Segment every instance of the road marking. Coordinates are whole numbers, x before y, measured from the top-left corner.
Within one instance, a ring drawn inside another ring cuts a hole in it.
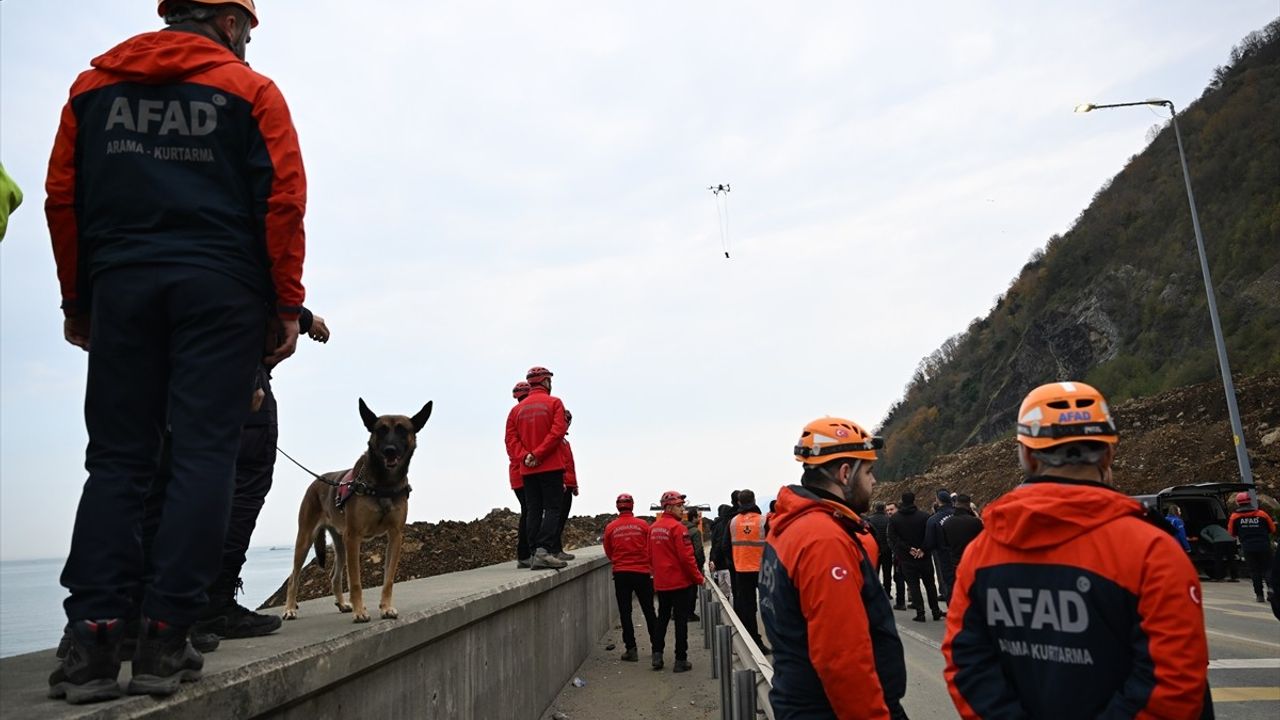
[[[1280,701],[1280,687],[1242,687],[1220,688],[1215,687],[1211,690],[1214,703],[1221,702],[1273,701]]]
[[[910,629],[899,624],[897,627],[900,634],[908,636],[937,650],[941,650],[941,643],[938,642],[916,631]]]
[[[1209,670],[1220,669],[1261,669],[1280,668],[1280,658],[1253,658],[1251,659],[1227,659],[1211,660],[1209,664]]]
[[[1206,629],[1206,634],[1243,642],[1253,643],[1273,648],[1280,649],[1280,643],[1276,643],[1268,641],[1250,637],[1233,634],[1215,630]]]

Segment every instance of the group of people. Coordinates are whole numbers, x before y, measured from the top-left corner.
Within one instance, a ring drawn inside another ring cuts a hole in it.
[[[1206,522],[1197,534],[1198,540],[1195,550],[1188,536],[1181,509],[1177,504],[1168,504],[1165,519],[1170,524],[1184,552],[1191,555],[1198,551],[1210,559],[1207,575],[1210,582],[1239,582],[1237,564],[1239,554],[1243,556],[1252,583],[1256,602],[1262,603],[1268,600],[1265,590],[1269,588],[1273,596],[1276,589],[1268,574],[1272,572],[1273,558],[1271,538],[1278,532],[1274,519],[1252,502],[1249,492],[1238,492],[1235,497],[1236,507],[1224,525],[1213,522]]]
[[[515,383],[512,392],[516,404],[509,412],[506,423],[505,442],[509,463],[509,481],[520,505],[520,526],[517,535],[517,568],[560,569],[576,557],[563,549],[563,533],[578,487],[572,450],[566,436],[573,417],[560,399],[550,394],[554,374],[544,367],[536,366],[526,372],[526,380]]]
[[[903,492],[900,503],[875,502],[872,512],[865,517],[877,540],[879,569],[886,594],[893,600],[895,610],[913,610],[915,622],[927,622],[925,600],[935,622],[947,616],[939,603],[949,603],[955,579],[955,570],[967,546],[984,529],[977,507],[968,495],[938,489],[930,514],[918,509],[914,492]]]
[[[167,695],[202,674],[202,651],[214,650],[221,638],[261,635],[278,629],[281,619],[251,612],[234,601],[245,551],[271,481],[276,449],[276,414],[269,373],[294,353],[302,332],[323,343],[330,335],[323,321],[303,308],[305,176],[297,137],[284,98],[274,83],[245,64],[246,49],[258,20],[253,0],[158,0],[157,11],[167,27],[128,39],[92,61],[71,87],[49,163],[45,206],[61,292],[65,340],[89,353],[84,407],[88,440],[85,481],[63,572],[67,624],[47,693],[76,704],[119,697],[121,659],[132,659],[129,694]]]

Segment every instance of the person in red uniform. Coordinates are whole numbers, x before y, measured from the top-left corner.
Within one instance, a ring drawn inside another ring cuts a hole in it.
[[[764,654],[769,654],[770,650],[760,637],[757,619],[758,576],[765,543],[765,521],[756,503],[754,491],[747,489],[738,491],[738,513],[730,521],[730,540],[735,572],[733,592],[733,609],[751,639]]]
[[[520,519],[517,536],[517,569],[529,568],[531,557],[526,530],[528,514],[524,491],[524,483],[520,468],[524,458],[519,454],[518,447],[513,445],[514,436],[509,430],[506,435],[506,447],[509,460],[509,483],[518,501],[520,509]],[[529,394],[531,387],[528,382],[521,380],[513,386],[512,395],[518,406]],[[508,428],[510,431],[510,416]]]
[[[528,516],[525,531],[530,548],[534,551],[530,561],[530,569],[561,569],[567,564],[554,554],[555,534],[564,487],[565,470],[563,440],[568,427],[563,404],[559,398],[550,395],[553,373],[544,367],[536,366],[528,371],[526,378],[531,387],[530,394],[509,412],[506,427],[506,442],[511,456],[521,458],[519,468],[524,488]]]
[[[649,541],[651,570],[659,604],[656,630],[653,635],[652,669],[663,670],[666,628],[673,616],[675,620],[675,661],[673,672],[687,672],[693,667],[687,658],[687,631],[688,615],[692,605],[687,596],[705,581],[697,565],[689,535],[683,523],[685,496],[675,491],[666,491],[659,500],[663,511],[650,530]]]
[[[576,556],[565,551],[563,545],[563,535],[571,510],[573,498],[577,496],[579,492],[575,463],[572,448],[567,437],[568,429],[572,422],[572,414],[566,408],[564,412],[566,423],[566,436],[562,442],[564,468],[564,488],[561,498],[561,506],[558,514],[553,553],[559,559],[565,561],[573,560]]]
[[[852,421],[829,416],[806,425],[794,450],[795,458],[805,466],[799,484],[781,488],[760,567],[760,609],[773,650],[774,684],[769,696],[776,720],[880,719],[907,717],[900,704],[906,688],[905,659],[889,600],[878,580],[875,563],[880,551],[868,524],[859,516],[868,510],[875,479],[871,469],[883,442]]]
[[[1102,717],[1183,718],[1213,717],[1207,679],[1208,656],[1198,575],[1168,528],[1140,504],[1109,485],[1118,435],[1107,401],[1096,389],[1080,382],[1055,382],[1035,388],[1022,402],[1017,423],[1020,464],[1026,476],[1022,484],[987,506],[983,514],[985,529],[966,549],[959,568],[943,646],[946,682],[956,708],[963,718],[1097,718]]]
[[[625,492],[616,498],[616,507],[620,516],[606,527],[603,541],[605,554],[611,562],[615,593],[622,625],[625,651],[620,659],[629,662],[637,662],[639,657],[632,619],[632,595],[639,601],[652,649],[660,645],[654,640],[657,620],[653,605],[655,588],[650,574],[649,535],[650,529],[648,523],[633,514],[634,498]]]
[[[207,602],[207,591],[220,569],[235,483],[235,463],[260,361],[271,367],[294,353],[305,294],[302,283],[306,181],[296,132],[279,87],[245,63],[246,47],[258,20],[252,0],[159,0],[158,9],[168,28],[131,37],[97,58],[74,82],[61,117],[48,167],[46,213],[59,280],[67,341],[89,352],[85,397],[86,479],[61,580],[67,589],[68,649],[49,679],[49,696],[76,703],[118,698],[119,651],[139,587],[143,585],[139,640],[131,662],[130,694],[171,695],[183,680],[199,679],[204,662],[187,635]],[[157,473],[162,435],[171,429],[171,478],[145,579],[140,527],[146,493]]]
[[[1248,492],[1239,492],[1236,497],[1237,509],[1230,517],[1227,528],[1230,535],[1240,541],[1240,547],[1250,573],[1257,602],[1266,602],[1267,598],[1264,593],[1264,583],[1271,564],[1271,536],[1276,533],[1276,524],[1270,516],[1252,503]],[[1273,593],[1276,588],[1269,588]]]

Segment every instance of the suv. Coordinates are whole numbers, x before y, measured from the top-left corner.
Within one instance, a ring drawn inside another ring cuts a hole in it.
[[[1254,486],[1243,483],[1200,483],[1170,487],[1153,494],[1131,496],[1146,506],[1157,510],[1161,516],[1167,515],[1169,505],[1177,505],[1181,510],[1187,536],[1192,548],[1191,558],[1198,571],[1206,577],[1212,577],[1213,561],[1212,549],[1200,540],[1200,532],[1206,525],[1213,524],[1226,528],[1229,517],[1227,498],[1234,493],[1251,490]]]

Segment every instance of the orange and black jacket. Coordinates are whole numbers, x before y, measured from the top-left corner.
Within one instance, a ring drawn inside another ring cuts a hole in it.
[[[984,513],[985,530],[969,545],[958,568],[943,647],[946,662],[945,677],[955,706],[964,718],[1212,718],[1207,681],[1207,649],[1199,577],[1174,536],[1149,520],[1142,505],[1109,487],[1093,483],[1038,476],[992,503]]]
[[[296,133],[284,98],[273,82],[252,70],[226,48],[203,36],[183,31],[161,31],[135,36],[95,59],[73,84],[61,119],[49,165],[46,208],[65,313],[84,312],[89,306],[92,277],[103,270],[135,264],[184,264],[208,268],[240,280],[276,304],[281,318],[296,319],[303,303],[305,176]]]
[[[774,683],[769,698],[776,718],[783,720],[886,718],[905,693],[906,674],[903,650],[889,601],[878,580],[874,564],[879,550],[866,524],[850,508],[798,485],[781,488],[759,575],[760,607],[773,652]]]
[[[1238,510],[1231,515],[1228,524],[1228,530],[1231,536],[1236,538],[1240,541],[1241,551],[1254,552],[1267,552],[1270,548],[1270,536],[1276,533],[1276,524],[1268,514],[1260,509],[1254,508]]]

